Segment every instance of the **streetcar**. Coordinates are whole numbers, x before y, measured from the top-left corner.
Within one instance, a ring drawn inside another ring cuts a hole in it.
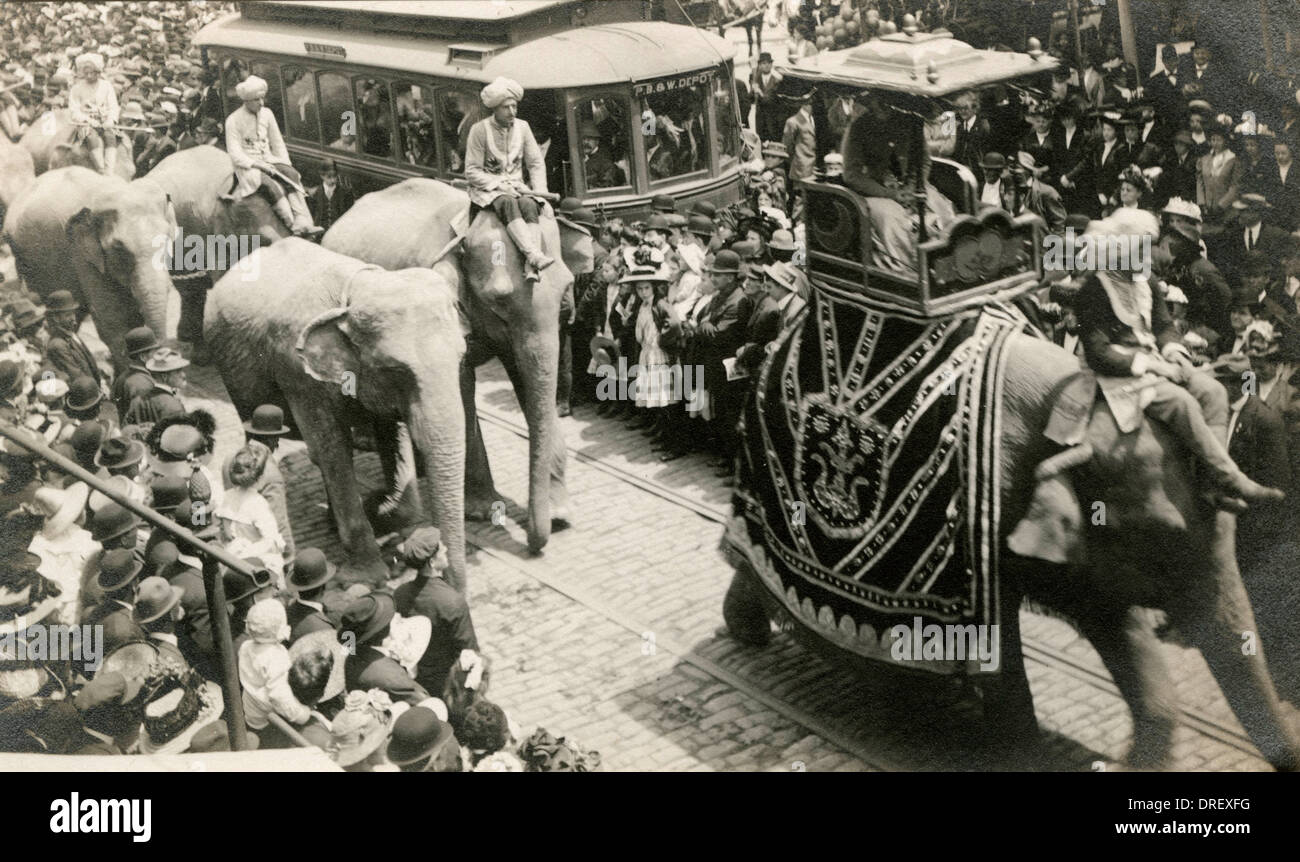
[[[207,25],[196,37],[206,68],[217,70],[226,113],[239,107],[234,85],[251,73],[268,81],[267,105],[278,118],[287,148],[308,184],[316,183],[322,163],[332,160],[360,195],[417,175],[461,185],[469,127],[486,115],[478,97],[482,87],[500,75],[518,80],[526,90],[518,115],[529,123],[545,155],[549,190],[577,197],[604,214],[635,217],[648,211],[651,197],[667,193],[681,206],[702,200],[724,206],[740,197],[741,119],[734,86],[733,49],[725,40],[698,28],[646,19],[650,5],[637,0],[514,0],[508,2],[240,2],[238,12]]]

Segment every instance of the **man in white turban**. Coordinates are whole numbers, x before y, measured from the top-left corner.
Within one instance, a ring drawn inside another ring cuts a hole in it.
[[[520,84],[508,78],[499,77],[482,90],[480,99],[492,115],[474,124],[469,132],[466,148],[465,175],[470,187],[471,220],[480,208],[491,207],[505,226],[509,235],[526,259],[528,278],[539,278],[538,271],[552,264],[554,260],[542,252],[540,242],[539,211],[536,199],[527,195],[529,191],[546,193],[547,187],[544,158],[528,123],[517,118],[517,106],[524,92]]]
[[[293,184],[301,184],[300,174],[292,167],[274,113],[263,104],[268,88],[267,82],[258,76],[251,75],[236,86],[236,93],[243,105],[228,116],[225,126],[226,148],[233,162],[237,184],[234,197],[242,198],[261,190],[270,202],[276,214],[295,235],[315,237],[322,232],[314,224],[303,194],[295,188],[282,188],[276,176],[283,176]]]
[[[103,57],[95,53],[86,53],[77,57],[75,63],[78,78],[70,87],[68,97],[69,109],[73,123],[77,125],[74,139],[86,145],[96,169],[102,174],[110,174],[114,171],[118,150],[117,133],[111,128],[118,123],[119,109],[116,91],[111,82],[101,77],[104,67]]]

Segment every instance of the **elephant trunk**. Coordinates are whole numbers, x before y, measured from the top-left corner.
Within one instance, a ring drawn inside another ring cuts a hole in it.
[[[522,400],[529,429],[529,497],[527,529],[529,550],[534,553],[540,552],[548,542],[551,531],[551,481],[557,429],[556,399],[558,351],[558,331],[531,333],[516,353],[522,378],[527,386]]]
[[[449,569],[446,575],[447,581],[463,594],[467,592],[464,514],[465,419],[457,389],[458,380],[451,378],[445,391],[422,393],[421,397],[413,400],[409,408],[409,427],[415,447],[424,459],[427,476],[432,487],[429,503],[432,519],[440,531],[448,554]]]
[[[1259,641],[1252,608],[1235,559],[1236,517],[1230,513],[1218,512],[1210,563],[1214,600],[1186,609],[1187,613],[1176,617],[1178,626],[1200,650],[1235,714],[1265,759],[1281,771],[1300,771],[1300,735],[1284,714],[1265,661],[1264,646]]]
[[[141,278],[133,290],[134,295],[145,323],[155,334],[160,341],[167,338],[168,303],[173,286],[169,276],[164,270]]]

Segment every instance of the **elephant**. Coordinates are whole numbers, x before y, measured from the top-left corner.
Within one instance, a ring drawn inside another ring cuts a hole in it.
[[[39,175],[10,208],[6,217],[6,235],[13,249],[19,273],[42,298],[59,289],[70,289],[92,316],[100,339],[107,345],[119,367],[125,367],[125,332],[138,325],[147,325],[161,338],[165,336],[171,280],[160,253],[175,229],[175,214],[163,190],[142,180],[129,182],[77,166],[52,170]]]
[[[234,165],[225,151],[209,144],[178,151],[162,160],[145,176],[167,193],[174,207],[178,226],[186,237],[217,237],[234,240],[233,248],[248,249],[271,244],[292,234],[273,212],[269,203],[259,193],[235,200],[224,197],[233,185]],[[173,272],[173,279],[181,298],[181,313],[177,334],[179,340],[195,345],[193,358],[200,362],[204,353],[202,328],[207,291],[235,263],[238,255],[230,254],[204,260],[206,270],[199,272]]]
[[[11,142],[6,135],[0,134],[0,220],[6,210],[31,183],[35,177],[35,166],[30,153],[25,149]]]
[[[72,124],[70,113],[66,108],[45,113],[34,121],[20,139],[19,144],[31,154],[37,176],[58,167],[78,166],[93,170],[94,164],[88,152],[81,146],[71,141],[75,128]],[[117,156],[113,171],[115,175],[124,180],[132,180],[136,172],[131,145],[119,136]]]
[[[322,238],[322,246],[391,269],[413,266],[431,267],[449,283],[457,285],[469,332],[466,359],[461,372],[461,391],[468,435],[465,504],[470,517],[483,517],[500,498],[495,490],[476,416],[474,368],[495,356],[501,360],[512,382],[529,428],[529,489],[527,539],[531,552],[540,552],[548,542],[553,525],[567,525],[569,514],[564,475],[567,453],[556,414],[560,304],[574,278],[568,264],[591,257],[590,237],[542,216],[542,248],[555,259],[535,283],[524,278],[523,259],[498,219],[488,211],[481,212],[470,225],[463,227],[469,205],[465,192],[435,180],[414,178],[362,197]]]
[[[1188,452],[1167,429],[1147,421],[1136,431],[1123,435],[1102,399],[1093,404],[1082,443],[1063,450],[1044,435],[1061,395],[1080,377],[1079,359],[1047,340],[1020,331],[1008,337],[1000,422],[1001,458],[989,466],[1000,482],[998,605],[1001,609],[1001,673],[980,675],[988,724],[1009,751],[1026,750],[1038,732],[1022,654],[1017,610],[1024,598],[1068,618],[1094,646],[1131,710],[1135,729],[1127,760],[1142,769],[1169,765],[1178,701],[1147,608],[1163,609],[1172,627],[1202,653],[1233,710],[1265,758],[1280,770],[1300,768],[1300,737],[1283,712],[1261,650],[1243,650],[1243,638],[1257,630],[1235,556],[1235,515],[1218,509],[1195,485]],[[763,509],[765,527],[746,516],[745,501],[776,499],[773,460],[799,445],[795,411],[779,397],[791,343],[800,342],[804,367],[816,370],[817,314],[807,313],[782,336],[761,373],[757,397],[745,407],[736,512],[723,541],[736,569],[722,609],[730,633],[742,642],[761,647],[770,637],[770,620],[777,619],[805,645],[862,673],[879,675],[890,664],[844,636],[852,615],[827,628],[817,619],[836,620],[838,608],[798,607],[817,589],[799,573],[772,564],[770,525],[781,525]],[[1043,507],[1028,519],[1032,503]]]
[[[270,402],[287,406],[322,473],[342,544],[349,555],[340,580],[381,584],[388,576],[362,505],[353,468],[352,427],[404,421],[436,488],[430,512],[448,550],[450,584],[465,590],[465,537],[463,507],[465,417],[460,405],[457,377],[466,346],[458,312],[456,290],[437,273],[421,267],[387,271],[295,237],[253,251],[250,269],[257,277],[246,280],[244,271],[229,271],[211,290],[203,326],[217,366],[237,411],[247,420],[257,406]]]

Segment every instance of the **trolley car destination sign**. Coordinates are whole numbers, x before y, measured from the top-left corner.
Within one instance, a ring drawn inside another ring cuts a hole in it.
[[[707,69],[683,75],[649,81],[633,83],[633,92],[636,97],[658,94],[689,88],[697,84],[708,82],[714,74],[715,70]]]

